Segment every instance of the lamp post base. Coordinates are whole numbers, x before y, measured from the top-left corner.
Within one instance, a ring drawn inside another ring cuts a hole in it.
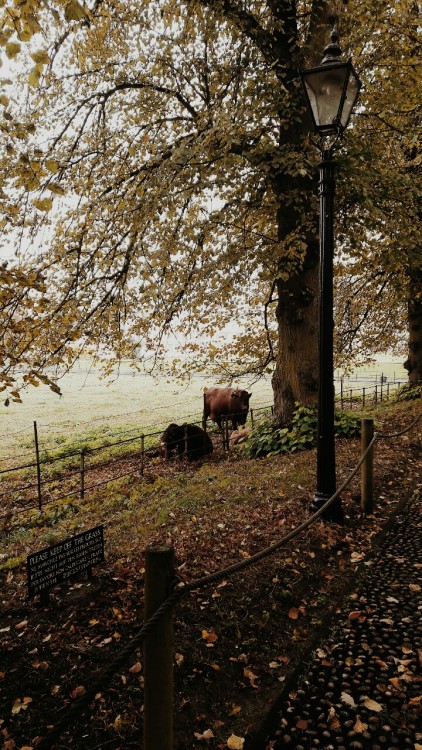
[[[334,522],[340,525],[344,525],[344,513],[340,498],[337,498],[324,512],[321,517],[324,520]],[[321,493],[316,493],[310,506],[311,513],[316,513],[327,501],[332,495],[325,495]]]

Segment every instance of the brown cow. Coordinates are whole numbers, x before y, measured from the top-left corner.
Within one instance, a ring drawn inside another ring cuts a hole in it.
[[[238,425],[245,425],[249,408],[249,400],[252,394],[244,390],[230,388],[228,387],[215,387],[205,389],[204,394],[204,402],[203,423],[204,429],[208,417],[217,424],[220,429],[222,425],[222,417],[226,417],[232,421],[233,430],[237,429]]]
[[[167,460],[173,455],[177,455],[181,459],[185,452],[189,460],[197,460],[213,451],[213,446],[210,437],[198,425],[190,424],[178,425],[172,422],[168,426],[161,437],[160,444],[162,450]]]

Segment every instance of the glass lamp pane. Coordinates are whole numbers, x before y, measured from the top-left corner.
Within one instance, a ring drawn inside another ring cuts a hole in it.
[[[350,66],[350,74],[348,79],[344,102],[341,115],[341,124],[342,128],[346,128],[350,118],[352,111],[357,99],[361,85],[361,83],[352,66]]]
[[[315,123],[318,128],[326,129],[335,128],[338,121],[339,108],[341,104],[344,85],[348,70],[347,64],[335,67],[320,68],[303,75],[304,81]]]

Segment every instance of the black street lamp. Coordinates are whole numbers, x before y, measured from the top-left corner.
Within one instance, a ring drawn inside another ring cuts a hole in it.
[[[324,57],[320,66],[300,73],[315,130],[319,137],[315,144],[320,152],[319,177],[320,216],[319,223],[320,273],[319,300],[319,378],[317,444],[317,488],[311,507],[312,512],[319,510],[336,490],[334,408],[333,321],[333,258],[334,252],[333,219],[334,196],[335,192],[333,149],[347,125],[360,90],[361,83],[350,61],[344,62],[340,60],[341,51],[338,41],[337,31],[333,28],[330,44],[324,49]],[[323,513],[324,519],[343,523],[343,509],[339,497]]]

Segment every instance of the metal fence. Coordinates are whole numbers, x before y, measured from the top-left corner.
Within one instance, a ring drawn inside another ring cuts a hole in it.
[[[0,466],[0,519],[25,512],[32,508],[42,509],[46,504],[75,499],[83,500],[88,493],[100,487],[130,476],[143,476],[146,472],[163,431],[163,427],[149,432],[139,432],[133,429],[117,434],[115,440],[111,439],[99,445],[63,452],[50,456],[40,440],[38,425],[34,421],[34,448],[32,453],[27,452],[15,457],[9,455]],[[389,400],[405,381],[389,381],[382,376],[376,382],[359,387],[355,387],[355,382],[341,378],[335,382],[335,399],[337,408],[357,410]],[[269,404],[250,409],[247,424],[253,428],[256,421],[273,413],[273,406]],[[215,444],[221,442],[223,450],[229,450],[228,424],[221,433],[211,433]],[[202,416],[190,415],[197,418],[184,424],[202,425]],[[22,458],[22,463],[11,463],[14,458]],[[134,432],[130,437],[119,437]]]

